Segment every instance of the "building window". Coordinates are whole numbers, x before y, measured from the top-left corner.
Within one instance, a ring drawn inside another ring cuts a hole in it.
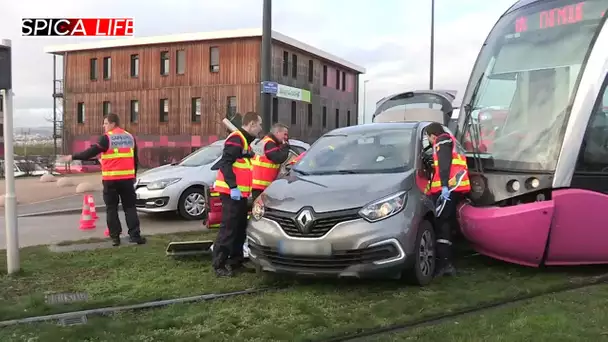
[[[339,109],[336,109],[335,112],[335,126],[336,128],[340,127]]]
[[[199,97],[197,98],[192,98],[191,109],[191,121],[194,122],[201,122],[201,98]]]
[[[90,80],[97,80],[98,78],[98,74],[97,59],[95,58],[91,59],[90,60]]]
[[[351,114],[350,110],[348,111],[347,112],[347,126],[350,126],[351,124]]]
[[[325,106],[323,106],[322,113],[322,127],[325,128],[327,127],[327,107]]]
[[[340,90],[340,70],[336,70],[336,89]]]
[[[85,122],[85,105],[83,102],[79,102],[77,105],[77,123],[79,123],[80,124]]]
[[[296,125],[297,121],[297,106],[296,101],[292,101],[291,104],[291,123],[292,125]]]
[[[210,47],[210,72],[219,72],[220,68],[220,54],[219,47],[214,46],[216,47]]]
[[[135,54],[134,54],[129,57],[131,58],[130,73],[131,77],[138,77],[139,75],[139,55]]]
[[[103,114],[104,116],[109,114],[110,112],[111,114],[111,103],[108,101],[104,101],[103,104]]]
[[[0,94],[0,112],[4,111],[3,110],[3,98]]]
[[[109,80],[111,77],[111,68],[112,64],[111,61],[111,57],[104,57],[103,60],[103,76],[104,80]]]
[[[342,79],[341,86],[341,90],[344,91],[346,90],[346,73],[344,72],[342,72]]]
[[[168,122],[169,116],[169,103],[168,99],[160,99],[159,114],[160,123],[161,122]]]
[[[279,107],[278,102],[278,98],[274,97],[273,96],[272,103],[272,122],[273,124],[278,122],[278,111]]]
[[[136,123],[138,122],[139,106],[139,101],[137,100],[131,100],[130,103],[130,122],[132,123]]]
[[[169,73],[170,68],[169,53],[168,51],[162,51],[160,54],[160,74],[164,76],[168,75]]]
[[[298,70],[298,63],[297,56],[298,55],[294,54],[292,56],[292,76],[293,78],[297,78]]]
[[[312,126],[313,122],[313,108],[312,104],[308,104],[307,113],[307,123],[309,127]]]
[[[308,79],[309,83],[312,83],[314,80],[314,64],[313,60],[309,60],[308,71]]]
[[[181,75],[185,74],[186,64],[186,55],[184,50],[179,50],[177,51],[176,52],[176,74]]]
[[[323,68],[323,86],[327,86],[328,80],[328,69],[326,65],[324,65]]]
[[[230,120],[231,120],[236,116],[237,112],[237,100],[236,96],[231,96],[227,97],[227,108],[226,117]]]
[[[284,51],[283,54],[283,76],[287,76],[289,72],[289,53],[286,51]]]

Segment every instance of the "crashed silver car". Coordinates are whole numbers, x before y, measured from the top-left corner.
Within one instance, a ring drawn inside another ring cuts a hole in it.
[[[398,101],[392,106],[388,106],[374,118],[375,123],[336,129],[326,134],[314,143],[304,157],[292,168],[287,176],[272,183],[254,203],[247,234],[250,259],[260,271],[312,276],[353,277],[357,278],[383,276],[398,278],[405,277],[420,285],[426,285],[432,280],[435,266],[434,204],[423,192],[429,181],[432,157],[423,129],[432,121],[443,122],[445,127],[452,113],[451,102],[440,94],[435,94],[437,101],[443,104],[437,108],[401,108]],[[423,115],[428,121],[419,121]]]

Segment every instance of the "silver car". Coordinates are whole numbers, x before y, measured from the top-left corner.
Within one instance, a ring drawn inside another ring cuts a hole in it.
[[[252,217],[248,225],[247,237],[250,259],[260,271],[300,275],[362,278],[372,276],[407,277],[417,284],[426,285],[432,280],[435,266],[434,202],[423,193],[429,180],[432,163],[431,149],[423,131],[429,122],[403,122],[409,115],[392,111],[385,119],[389,123],[377,123],[336,129],[322,136],[293,168],[287,176],[272,183],[253,204]],[[408,111],[414,117],[424,114],[444,122],[444,130],[451,110],[448,106],[443,113],[440,109],[430,114],[428,108]]]
[[[205,218],[207,208],[205,198],[207,187],[215,181],[217,172],[210,169],[221,157],[224,140],[219,140],[207,146],[200,148],[177,163],[165,165],[146,171],[139,176],[135,184],[137,200],[136,204],[138,211],[146,213],[178,212],[181,217],[190,220],[196,220]],[[295,155],[307,150],[311,145],[298,140],[290,140],[291,148]],[[260,140],[256,139],[252,145],[254,152],[260,153]]]

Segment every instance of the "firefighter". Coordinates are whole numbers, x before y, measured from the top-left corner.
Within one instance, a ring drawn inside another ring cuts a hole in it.
[[[285,162],[289,156],[288,127],[280,123],[273,124],[273,126],[270,133],[262,139],[263,149],[263,155],[256,155],[252,162],[253,166],[252,197],[254,201],[276,178],[278,176],[281,164]]]
[[[252,165],[251,160],[254,156],[250,144],[261,131],[262,118],[254,112],[248,112],[243,116],[241,128],[229,134],[225,142],[222,157],[211,169],[218,171],[213,191],[218,192],[222,205],[222,218],[219,230],[213,246],[213,267],[217,276],[222,277],[231,277],[234,271],[242,268],[244,260],[243,253],[243,247],[246,237],[248,198],[251,194],[252,178]]]
[[[75,160],[89,160],[100,154],[101,167],[102,171],[103,197],[106,207],[107,225],[113,246],[119,246],[121,242],[120,237],[122,229],[118,214],[118,205],[121,201],[128,229],[129,242],[139,244],[146,244],[146,239],[140,235],[140,223],[136,207],[136,195],[134,185],[136,178],[138,161],[136,140],[132,135],[120,127],[120,121],[117,114],[111,113],[104,118],[103,125],[105,134],[100,137],[98,142],[84,151],[71,155],[61,157],[59,161],[68,162]]]
[[[470,189],[465,153],[459,149],[454,136],[446,132],[440,123],[431,123],[425,128],[427,136],[433,147],[433,158],[434,170],[430,185],[429,192],[435,201],[440,198],[446,202],[445,206],[437,220],[435,227],[436,232],[437,260],[436,276],[453,275],[456,270],[452,261],[452,247],[451,234],[456,225],[456,210],[459,202]],[[463,170],[466,172],[460,183],[456,186],[450,183],[458,172]]]

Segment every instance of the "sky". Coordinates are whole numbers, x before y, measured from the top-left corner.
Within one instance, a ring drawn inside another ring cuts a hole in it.
[[[295,0],[274,0],[273,5],[273,29],[366,68],[367,73],[360,77],[360,115],[364,112],[369,123],[377,101],[387,95],[408,90],[429,89],[429,68],[431,0],[425,0],[309,0],[300,2]],[[43,47],[86,41],[117,38],[21,37],[21,19],[36,17],[134,17],[135,35],[139,37],[159,35],[262,27],[262,0],[207,1],[203,0],[155,0],[147,2],[140,1],[98,0],[28,0],[23,1],[5,1],[0,11],[0,39],[12,39],[13,56],[14,126],[19,127],[35,127],[51,125],[53,64],[51,55],[43,53]],[[514,0],[435,0],[435,89],[453,89],[459,92],[456,103],[461,97],[481,45],[494,24]],[[363,80],[369,80],[363,92]]]

